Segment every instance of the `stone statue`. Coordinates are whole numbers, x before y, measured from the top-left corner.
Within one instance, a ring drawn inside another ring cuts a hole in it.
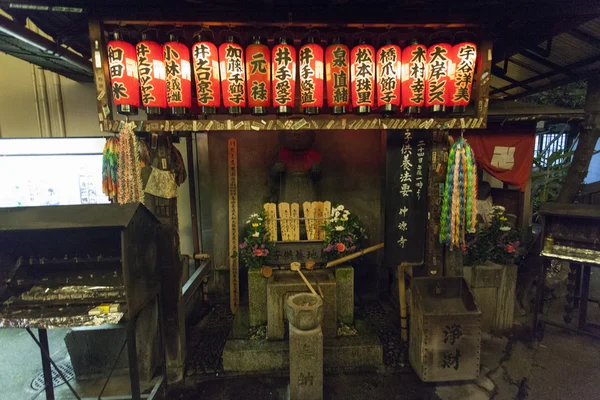
[[[279,133],[280,149],[277,159],[270,169],[271,202],[279,203],[280,202],[297,203],[301,204],[306,201],[319,201],[320,199],[321,157],[319,153],[312,149],[315,137],[315,131],[283,131]]]

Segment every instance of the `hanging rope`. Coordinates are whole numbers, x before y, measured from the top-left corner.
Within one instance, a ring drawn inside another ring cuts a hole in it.
[[[115,137],[107,138],[103,151],[102,170],[102,190],[105,195],[108,196],[111,202],[116,202],[118,195],[118,180],[119,158],[119,139]]]
[[[141,172],[138,141],[129,123],[125,123],[123,128],[119,134],[118,182],[118,200],[119,204],[123,204],[133,202],[144,202],[144,196],[141,179]]]
[[[476,224],[477,169],[473,152],[471,148],[462,136],[454,144],[448,156],[448,165],[440,221],[440,242],[455,247],[465,246],[465,232],[474,232]]]

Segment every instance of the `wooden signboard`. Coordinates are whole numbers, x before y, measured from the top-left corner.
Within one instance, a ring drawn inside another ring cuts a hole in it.
[[[233,315],[237,312],[239,305],[239,257],[232,257],[237,250],[239,241],[238,232],[238,194],[237,151],[237,141],[234,139],[228,139],[228,172],[229,204],[229,252],[230,282],[230,308]]]
[[[274,247],[266,261],[266,265],[285,265],[289,266],[290,263],[296,261],[303,264],[307,261],[313,261],[316,263],[326,262],[322,255],[323,246],[323,242],[318,240],[302,240],[300,241],[289,241],[287,242],[281,241],[274,243]]]
[[[390,266],[405,263],[411,265],[423,264],[425,247],[427,218],[427,189],[429,158],[430,134],[424,130],[389,130],[387,136],[386,175],[385,198],[385,249],[384,264]]]

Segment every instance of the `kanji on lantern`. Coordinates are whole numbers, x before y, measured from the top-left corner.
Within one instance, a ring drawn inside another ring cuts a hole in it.
[[[410,113],[418,113],[420,109],[425,103],[425,76],[427,57],[426,58],[427,49],[424,45],[413,43],[402,50],[402,73],[401,78],[402,82],[401,99],[402,108],[405,109]]]
[[[274,46],[272,52],[272,92],[273,104],[278,114],[291,114],[293,111],[296,86],[296,49],[290,44],[286,38],[280,38],[279,43]]]
[[[446,43],[441,43],[430,46],[427,51],[427,66],[425,84],[425,106],[432,107],[432,111],[443,111],[449,103],[450,91],[450,68],[451,62],[452,46]]]
[[[464,42],[453,46],[451,58],[454,69],[454,76],[450,84],[450,92],[449,105],[457,107],[466,107],[470,103],[477,55],[477,49],[475,44],[470,42]]]
[[[375,103],[375,51],[373,46],[363,43],[354,47],[351,52],[351,92],[353,109],[358,113],[369,113]]]
[[[271,90],[270,83],[270,63],[271,59],[269,49],[260,38],[256,38],[246,49],[246,70],[247,76],[248,106],[252,108],[252,113],[257,115],[266,114],[267,108],[270,104],[270,94]]]
[[[119,113],[128,115],[137,113],[136,107],[140,106],[137,59],[135,47],[131,44],[121,40],[112,40],[108,43],[107,50],[112,93],[114,102],[117,106]]]
[[[136,45],[137,59],[142,104],[146,108],[146,112],[152,114],[160,113],[160,109],[167,108],[166,93],[165,72],[163,58],[163,47],[159,44],[150,40],[143,40]]]
[[[231,114],[238,114],[242,112],[241,108],[246,106],[246,80],[244,64],[243,50],[240,44],[235,43],[233,38],[229,38],[219,46],[219,52],[222,92],[224,105]]]
[[[316,114],[320,112],[320,109],[323,105],[324,62],[324,55],[323,48],[317,43],[315,38],[309,37],[299,51],[299,64],[300,84],[301,106],[306,114]]]
[[[400,107],[401,95],[401,76],[402,72],[401,63],[401,50],[399,46],[392,44],[386,44],[379,49],[376,54],[377,70],[377,106],[383,111],[391,112],[396,110]]]
[[[171,41],[164,44],[164,57],[166,82],[167,102],[168,106],[171,107],[174,113],[185,113],[191,106],[191,73],[190,56],[188,48],[182,43]]]
[[[333,114],[345,113],[350,103],[350,94],[349,90],[350,74],[350,52],[348,47],[335,39],[334,43],[328,46],[325,52],[326,73],[327,102]]]
[[[220,104],[221,100],[219,84],[219,64],[217,47],[211,42],[205,39],[202,35],[197,35],[197,41],[192,48],[192,53],[195,83],[196,97],[197,103],[203,113],[208,114],[215,113]]]

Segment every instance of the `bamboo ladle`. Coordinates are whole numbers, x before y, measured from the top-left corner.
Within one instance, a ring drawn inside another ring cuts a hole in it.
[[[301,269],[301,264],[298,262],[292,262],[290,265],[290,269],[299,273],[304,282],[310,290],[313,295],[318,296],[318,295],[311,284],[310,283],[306,278],[302,272]]]

